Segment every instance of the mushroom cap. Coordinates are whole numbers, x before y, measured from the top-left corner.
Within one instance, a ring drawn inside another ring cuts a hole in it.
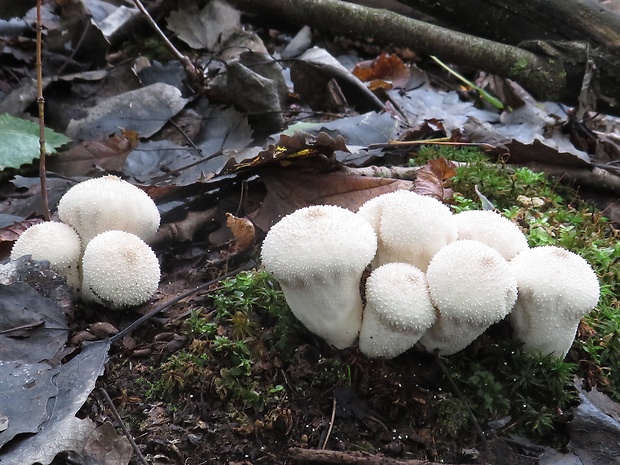
[[[523,341],[525,350],[564,357],[572,345],[580,319],[597,305],[600,293],[600,287],[595,273],[586,260],[570,251],[554,246],[543,246],[526,250],[520,253],[511,260],[510,264],[517,278],[519,295],[510,318],[515,337]]]
[[[507,260],[511,259],[518,253],[528,248],[528,243],[526,237],[516,224],[496,212],[489,210],[472,210],[461,212],[453,216],[458,232],[458,238],[462,240],[475,240],[483,243],[499,251],[502,256]]]
[[[475,324],[490,325],[502,319],[510,312],[517,298],[517,280],[508,263],[497,250],[480,242],[469,240],[459,240],[444,247],[434,256],[427,270],[427,276],[432,302],[439,312],[441,318],[453,318]]]
[[[434,322],[436,317],[429,293],[426,276],[421,270],[409,264],[396,262],[383,265],[372,271],[366,283],[366,293],[367,309],[370,305],[381,322],[398,330],[408,331],[410,330],[422,332],[429,328]]]
[[[529,311],[539,311],[543,309],[552,309],[567,318],[579,319],[595,307],[599,298],[600,288],[597,276],[587,261],[580,256],[566,249],[554,246],[542,246],[525,250],[514,257],[509,263],[517,279],[520,305],[528,305]]]
[[[155,234],[160,223],[160,216],[157,207],[152,199],[140,189],[116,176],[107,175],[102,177],[90,179],[77,184],[68,190],[60,200],[58,207],[58,214],[61,221],[73,227],[81,237],[84,247],[94,237],[98,234],[109,230],[119,230],[132,233],[146,241]]]
[[[157,290],[160,277],[160,269],[158,260],[152,249],[136,235],[123,231],[114,230],[104,232],[93,238],[86,247],[82,259],[82,295],[83,299],[101,303],[111,308],[120,308],[138,305],[147,301]]]
[[[370,357],[379,357],[392,358],[404,352],[414,346],[427,329],[435,322],[436,314],[431,302],[425,274],[417,268],[411,265],[403,263],[390,263],[381,266],[373,271],[366,282],[366,306],[364,310],[359,342],[360,351]]]
[[[58,222],[42,222],[34,225],[25,230],[15,242],[11,251],[11,259],[14,260],[25,255],[31,255],[33,260],[48,260],[51,268],[67,277],[67,283],[75,287],[79,287],[79,266],[82,249],[80,238],[76,232],[71,226]]]
[[[438,349],[440,355],[451,355],[464,349],[485,331],[488,327],[504,318],[511,311],[517,296],[517,283],[508,263],[497,250],[479,242],[468,240],[460,240],[450,244],[439,251],[433,258],[427,270],[427,277],[432,301],[438,312],[437,322],[420,338],[420,343],[426,351],[433,352]]]
[[[314,277],[322,277],[326,280],[334,276],[352,273],[360,275],[373,258],[377,245],[377,238],[372,228],[365,220],[349,210],[334,205],[317,205],[299,209],[283,218],[270,229],[263,243],[261,254],[264,267],[280,281],[295,282],[307,282]]]
[[[431,197],[420,195],[410,191],[401,190],[381,195],[367,202],[360,207],[358,214],[364,218],[374,227],[378,237],[378,250],[372,266],[376,267],[391,262],[405,262],[425,271],[433,255],[443,247],[457,239],[457,230],[450,209],[439,201]]]

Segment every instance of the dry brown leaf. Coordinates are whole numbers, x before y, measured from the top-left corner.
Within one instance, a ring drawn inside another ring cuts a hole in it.
[[[0,229],[0,243],[5,242],[12,242],[16,241],[23,232],[30,227],[36,224],[43,222],[44,220],[35,218],[36,219],[28,219],[4,228]]]
[[[376,81],[389,81],[396,87],[404,87],[407,83],[410,77],[410,69],[397,55],[384,53],[372,61],[368,61],[360,62],[354,69],[352,73],[362,81],[372,81],[371,88],[384,87],[386,86]]]
[[[68,177],[77,176],[89,176],[100,173],[101,169],[108,171],[121,171],[128,154],[138,145],[139,139],[138,133],[134,131],[122,130],[120,134],[115,134],[103,139],[91,141],[86,141],[50,159],[48,164],[50,170]]]
[[[452,190],[445,188],[446,181],[456,175],[456,165],[450,161],[444,158],[431,160],[418,171],[416,179],[414,182],[414,191],[419,194],[433,197],[441,201],[443,201],[452,195]]]
[[[232,232],[235,239],[230,248],[230,252],[233,254],[237,254],[248,250],[254,243],[256,235],[255,227],[252,222],[245,218],[239,218],[229,213],[226,213],[226,225]]]
[[[260,209],[250,217],[261,230],[266,231],[276,222],[284,216],[300,208],[310,205],[328,204],[337,205],[355,211],[366,201],[378,195],[397,190],[409,190],[414,187],[411,181],[348,175],[338,173],[324,174],[308,174],[284,170],[275,170],[260,174],[267,188],[268,193]]]

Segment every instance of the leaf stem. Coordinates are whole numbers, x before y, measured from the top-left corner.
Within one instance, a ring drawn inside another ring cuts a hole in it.
[[[39,144],[40,148],[39,167],[39,175],[40,181],[43,216],[46,221],[50,221],[50,215],[47,188],[46,167],[45,121],[44,116],[44,109],[45,101],[43,95],[42,60],[42,32],[41,9],[41,0],[37,0],[36,13],[36,62],[37,84],[37,97],[39,128]]]

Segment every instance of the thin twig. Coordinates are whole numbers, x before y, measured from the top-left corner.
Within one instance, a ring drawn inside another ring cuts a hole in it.
[[[132,323],[109,340],[113,343],[121,339],[126,335],[130,333],[134,330],[159,313],[175,304],[189,296],[193,295],[201,290],[208,288],[221,280],[235,275],[242,271],[252,268],[256,265],[254,262],[250,262],[236,269],[217,278],[202,284],[181,294],[167,302],[155,308]]]
[[[47,189],[46,166],[45,124],[44,113],[43,81],[42,72],[42,32],[41,9],[41,0],[37,0],[36,13],[36,62],[37,84],[37,98],[39,122],[39,146],[40,150],[39,165],[39,173],[41,192],[41,196],[43,207],[43,216],[46,221],[50,221],[50,215]]]
[[[187,56],[182,54],[171,42],[159,27],[140,0],[132,0],[136,6],[145,17],[147,22],[149,23],[169,51],[184,67],[191,79],[192,83],[200,83],[202,80],[202,74]]]
[[[141,452],[138,446],[135,442],[131,434],[122,420],[109,395],[106,390],[102,387],[99,391],[104,398],[106,402],[107,402],[116,421],[119,425],[132,446],[139,461],[144,465],[150,465],[146,459]]]
[[[336,398],[334,396],[333,400],[332,411],[328,429],[322,445],[320,449],[324,450],[331,435],[335,419],[336,408],[337,404]]]

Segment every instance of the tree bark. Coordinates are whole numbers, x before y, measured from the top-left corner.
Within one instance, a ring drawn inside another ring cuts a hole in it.
[[[529,45],[533,51],[458,32],[413,19],[385,10],[369,8],[338,0],[232,0],[240,7],[265,14],[277,16],[289,21],[306,24],[323,31],[365,39],[370,37],[376,42],[408,47],[420,53],[438,56],[442,61],[472,67],[515,80],[539,99],[555,101],[577,105],[587,61],[591,59],[598,74],[593,80],[594,100],[598,110],[616,113],[620,110],[620,56],[608,47],[590,51],[586,44],[571,43],[537,42]],[[599,33],[605,37],[612,37],[616,31],[614,21],[608,20],[604,23],[606,32]],[[555,2],[584,2],[587,0],[535,0]],[[478,10],[479,16],[485,12]]]
[[[615,48],[620,46],[620,16],[602,5],[592,0],[531,0],[527,1],[517,0],[401,0],[401,3],[446,21],[458,30],[496,41],[516,45],[527,40],[581,41],[590,43],[593,47],[602,46]]]

